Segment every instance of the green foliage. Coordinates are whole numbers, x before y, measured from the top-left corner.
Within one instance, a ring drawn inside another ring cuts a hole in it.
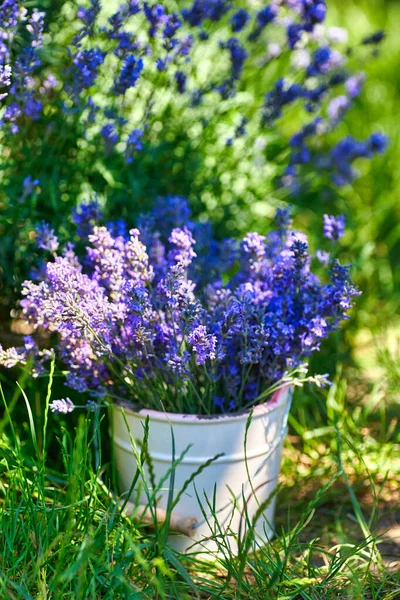
[[[354,275],[363,294],[358,300],[356,309],[348,331],[347,341],[356,346],[355,335],[362,330],[369,330],[373,335],[385,331],[384,337],[399,335],[398,309],[400,304],[400,271],[398,267],[400,256],[400,211],[399,204],[400,184],[397,165],[400,152],[400,127],[397,116],[400,77],[397,67],[400,57],[400,47],[395,23],[400,20],[400,6],[398,2],[379,0],[355,0],[345,3],[329,2],[329,20],[336,25],[349,26],[350,41],[357,42],[372,29],[383,29],[387,35],[379,55],[372,61],[368,60],[361,66],[367,75],[365,90],[351,114],[351,121],[344,126],[356,136],[363,136],[371,128],[378,126],[390,136],[390,145],[384,157],[365,166],[363,176],[336,202],[349,217],[349,232],[345,241],[349,250],[349,257],[354,266]],[[373,344],[370,339],[370,352]]]

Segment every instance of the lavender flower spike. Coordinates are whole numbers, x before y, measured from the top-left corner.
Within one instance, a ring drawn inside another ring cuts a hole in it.
[[[193,330],[189,336],[188,340],[191,345],[196,353],[197,357],[197,362],[200,366],[205,363],[207,359],[214,359],[217,339],[216,336],[208,334],[205,326],[201,325]]]
[[[345,223],[345,218],[343,214],[337,217],[324,214],[324,227],[323,225],[324,236],[329,239],[336,241],[342,237],[344,233]]]
[[[53,229],[51,229],[48,223],[43,222],[37,227],[36,231],[37,235],[36,239],[38,248],[44,249],[49,251],[54,254],[59,249],[59,243],[56,235]]]
[[[72,401],[67,397],[68,398],[55,400],[51,403],[49,405],[50,410],[55,414],[66,414],[71,413],[74,409],[75,407]]]

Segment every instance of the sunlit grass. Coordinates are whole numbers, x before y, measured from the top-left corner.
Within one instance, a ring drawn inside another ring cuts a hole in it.
[[[395,513],[400,493],[400,454],[398,421],[390,418],[391,408],[382,397],[348,401],[345,382],[339,378],[327,395],[305,392],[295,402],[283,459],[276,522],[276,538],[269,546],[261,547],[251,540],[247,552],[231,555],[222,539],[218,561],[206,563],[173,553],[154,531],[144,528],[123,515],[110,495],[107,486],[113,487],[110,465],[106,463],[94,470],[93,416],[81,414],[73,428],[49,414],[47,438],[41,424],[19,404],[9,416],[0,440],[0,597],[15,599],[146,598],[249,598],[263,600],[271,598],[304,599],[357,598],[393,600],[400,597],[399,548],[395,539]],[[306,402],[314,404],[316,417],[303,409]],[[106,461],[107,449],[100,461]]]

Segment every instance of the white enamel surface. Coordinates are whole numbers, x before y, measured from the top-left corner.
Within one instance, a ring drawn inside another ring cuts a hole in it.
[[[175,495],[189,477],[204,463],[217,454],[225,453],[194,479],[196,488],[208,517],[210,512],[205,497],[212,503],[215,483],[217,485],[216,502],[219,523],[225,532],[229,526],[229,542],[232,548],[236,547],[235,537],[238,533],[241,521],[242,533],[245,527],[245,521],[242,516],[244,503],[242,498],[248,498],[247,511],[250,520],[255,513],[259,504],[265,501],[276,488],[280,465],[281,452],[292,390],[287,388],[277,393],[270,402],[255,408],[248,433],[246,447],[247,463],[251,484],[247,473],[244,448],[246,425],[249,413],[212,418],[200,418],[194,415],[177,415],[144,410],[137,413],[125,408],[115,406],[111,410],[114,447],[121,494],[129,490],[136,468],[136,461],[132,448],[130,437],[139,442],[143,439],[143,427],[147,414],[150,419],[148,444],[157,483],[167,473],[172,461],[172,447],[171,426],[175,437],[175,459],[191,445],[175,472]],[[183,517],[196,517],[199,523],[192,538],[181,535],[170,536],[170,544],[182,551],[215,551],[215,542],[206,540],[210,535],[210,526],[205,523],[192,483],[173,511]],[[272,536],[275,498],[265,510],[256,527],[260,542],[266,542]],[[169,477],[158,495],[160,508],[167,508]],[[139,497],[140,504],[147,504],[146,496],[143,492]],[[235,497],[239,508],[233,509],[233,496]],[[135,491],[131,499],[136,500]],[[214,526],[212,518],[209,525]]]

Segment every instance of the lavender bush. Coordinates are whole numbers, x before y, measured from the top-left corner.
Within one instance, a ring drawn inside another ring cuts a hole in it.
[[[326,13],[325,0],[277,0],[265,6],[236,9],[234,3],[228,0],[196,0],[186,8],[173,11],[168,2],[152,5],[135,0],[123,5],[102,24],[100,2],[92,0],[90,9],[79,8],[78,15],[83,25],[72,40],[72,83],[68,90],[74,107],[88,108],[88,134],[91,139],[97,134],[103,137],[106,151],[122,151],[128,164],[144,149],[143,142],[159,129],[159,119],[172,99],[183,107],[192,107],[191,121],[201,115],[206,131],[220,138],[224,128],[231,133],[221,140],[225,146],[231,146],[236,138],[247,135],[248,130],[261,133],[275,127],[284,110],[294,104],[300,107],[313,118],[293,133],[289,144],[288,165],[283,174],[283,184],[295,187],[303,165],[312,164],[315,169],[325,171],[338,186],[351,182],[357,174],[352,165],[356,158],[372,156],[374,152],[382,152],[387,144],[383,135],[375,134],[363,143],[349,137],[327,152],[314,142],[335,128],[361,92],[364,77],[362,73],[354,75],[347,71],[345,51],[348,34],[339,28],[323,29]],[[266,89],[257,95],[248,87],[248,75],[257,71]],[[277,78],[269,72],[283,55],[289,60],[284,78]],[[101,91],[96,104],[92,95],[95,83]],[[265,54],[265,39],[269,42]],[[180,103],[179,96],[186,96]]]
[[[344,320],[357,292],[349,277],[349,267],[341,265],[331,252],[319,252],[314,265],[305,234],[293,231],[289,209],[279,209],[275,219],[275,229],[266,236],[249,232],[238,245],[232,240],[216,242],[209,227],[192,222],[185,200],[174,197],[160,201],[169,209],[162,215],[157,211],[140,219],[140,228],[124,233],[124,222],[101,227],[88,220],[90,209],[74,215],[81,228],[92,224],[85,259],[80,261],[69,243],[60,255],[54,233],[43,224],[37,241],[53,255],[40,281],[25,281],[21,304],[24,316],[36,329],[41,328],[56,336],[54,351],[67,370],[66,385],[96,401],[126,399],[141,407],[177,412],[208,414],[236,411],[263,401],[280,385],[307,380],[323,383],[326,377],[306,377],[305,361],[320,347],[321,341]],[[7,367],[33,360],[36,374],[43,373],[50,351],[39,350],[32,338],[27,337],[24,348],[1,351],[1,363]],[[325,234],[336,241],[342,233],[344,219],[325,216]],[[74,408],[71,400],[67,398],[52,404],[53,411],[68,413]]]
[[[362,73],[353,74],[347,71],[346,49],[347,33],[339,28],[323,28],[327,8],[324,0],[276,0],[263,7],[236,8],[229,0],[210,1],[196,0],[186,8],[177,9],[173,1],[155,4],[131,0],[120,6],[113,14],[97,0],[91,0],[89,7],[78,7],[77,16],[80,27],[70,41],[65,69],[56,76],[40,69],[45,13],[35,8],[29,13],[14,0],[4,0],[0,8],[3,19],[2,80],[4,109],[2,115],[3,131],[16,135],[25,125],[26,120],[38,121],[53,102],[52,90],[61,88],[62,110],[67,117],[78,113],[85,130],[84,137],[91,142],[98,136],[103,139],[105,152],[122,152],[128,165],[160,128],[160,118],[172,103],[179,112],[189,107],[193,108],[191,123],[201,114],[206,130],[215,129],[217,123],[223,121],[232,135],[222,140],[228,147],[248,130],[269,131],[290,105],[296,104],[313,117],[291,136],[285,179],[293,185],[302,165],[310,164],[329,173],[338,186],[351,181],[356,176],[351,164],[359,157],[369,157],[385,148],[385,137],[376,133],[364,143],[348,138],[327,152],[315,151],[313,143],[335,128],[361,92],[364,77]],[[284,56],[286,61],[285,77],[276,78],[270,71]],[[16,52],[12,52],[22,27],[28,31],[28,41]],[[248,75],[256,72],[259,79],[257,97],[248,85]],[[368,38],[366,44],[381,40]]]
[[[364,74],[352,71],[346,31],[325,27],[326,5],[324,0],[276,0],[264,5],[244,1],[241,5],[225,0],[176,3],[171,0],[155,4],[130,0],[119,7],[94,0],[82,7],[66,3],[46,16],[39,8],[25,9],[17,0],[2,0],[0,7],[1,155],[2,177],[0,227],[3,234],[2,259],[14,267],[3,272],[8,288],[24,274],[30,237],[36,221],[51,214],[52,227],[61,225],[74,205],[91,191],[99,192],[111,213],[118,210],[128,219],[158,195],[181,194],[189,197],[197,213],[206,213],[231,232],[253,224],[260,208],[267,215],[266,199],[277,185],[285,190],[282,195],[309,194],[350,183],[356,176],[355,161],[383,151],[387,140],[378,132],[361,141],[348,135],[342,140],[334,133],[362,90]],[[381,41],[382,35],[364,40],[365,51]]]

